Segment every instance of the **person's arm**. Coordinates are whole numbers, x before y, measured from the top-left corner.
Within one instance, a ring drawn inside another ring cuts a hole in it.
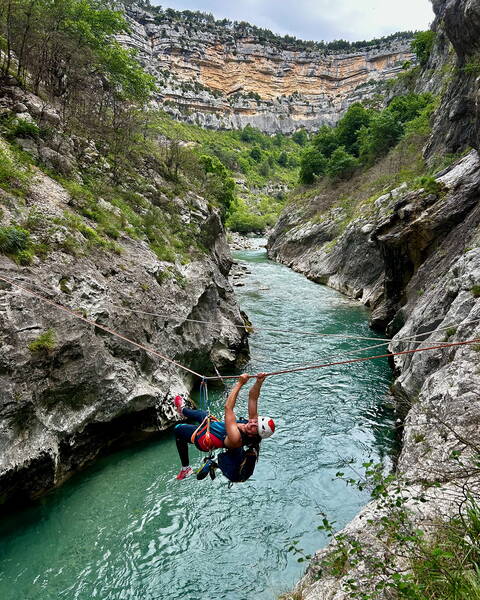
[[[262,384],[264,383],[266,377],[265,373],[259,373],[256,377],[256,381],[249,391],[248,408],[248,415],[249,419],[253,419],[258,417],[258,400],[260,393]]]
[[[225,423],[227,434],[224,443],[226,448],[236,448],[241,447],[242,443],[241,435],[237,425],[234,410],[237,398],[241,388],[245,385],[249,378],[249,374],[243,374],[239,377],[238,381],[232,389],[225,403]]]

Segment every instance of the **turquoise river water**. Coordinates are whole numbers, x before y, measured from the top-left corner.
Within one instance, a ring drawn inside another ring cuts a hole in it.
[[[386,361],[378,360],[266,379],[261,397],[260,412],[276,418],[276,435],[262,443],[260,459],[252,480],[229,488],[223,476],[198,482],[194,477],[178,483],[175,479],[179,464],[172,432],[167,432],[159,439],[105,457],[34,506],[0,521],[0,599],[5,600],[212,600],[271,600],[292,587],[305,568],[288,549],[293,539],[308,554],[324,546],[326,539],[316,528],[325,512],[340,528],[369,500],[367,496],[335,479],[338,469],[348,473],[366,460],[387,460],[393,446],[392,416],[384,405],[391,374]],[[266,259],[265,250],[240,252],[237,257],[251,269],[238,293],[240,304],[260,330],[251,336],[252,362],[244,369],[251,373],[284,368],[291,365],[341,358],[344,353],[376,342],[261,331],[261,326],[373,337],[367,325],[367,310],[337,293]],[[212,412],[221,414],[224,394],[213,394]],[[238,414],[246,413],[246,392],[240,397]],[[201,455],[194,449],[191,462],[199,464]]]

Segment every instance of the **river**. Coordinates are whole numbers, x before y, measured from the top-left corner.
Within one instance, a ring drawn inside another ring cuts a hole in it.
[[[198,482],[193,476],[179,483],[174,479],[179,467],[173,435],[167,431],[160,439],[124,450],[102,459],[33,507],[9,516],[0,523],[0,598],[4,600],[212,600],[271,600],[292,587],[306,566],[288,548],[294,539],[303,553],[312,553],[327,542],[322,532],[316,531],[324,513],[341,528],[368,500],[368,496],[334,478],[338,470],[353,474],[365,460],[387,461],[394,445],[392,415],[385,404],[391,373],[385,359],[267,378],[260,401],[260,413],[273,417],[278,427],[274,436],[262,443],[260,459],[252,480],[229,488],[223,476]],[[330,289],[313,283],[281,265],[268,261],[263,249],[241,252],[236,255],[250,270],[237,290],[240,303],[258,329],[250,338],[252,361],[245,369],[250,373],[284,368],[293,364],[340,359],[349,351],[376,343],[372,341],[278,333],[261,330],[268,327],[370,337],[375,337],[367,326],[367,310]],[[212,412],[221,414],[223,392],[212,393]],[[240,397],[238,413],[246,413],[246,392]],[[192,462],[199,465],[200,453],[193,449]]]

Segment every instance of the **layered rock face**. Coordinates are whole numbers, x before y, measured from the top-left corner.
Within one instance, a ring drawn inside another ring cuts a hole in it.
[[[191,192],[174,200],[179,221],[184,227],[194,227],[206,251],[186,264],[161,261],[146,242],[120,234],[116,253],[89,246],[80,230],[70,232],[61,224],[66,212],[75,211],[75,202],[67,190],[37,168],[30,189],[23,201],[0,190],[2,228],[34,219],[36,225],[32,243],[47,244],[51,250],[45,258],[23,267],[0,254],[0,276],[39,294],[42,299],[0,279],[0,505],[16,505],[37,497],[61,483],[70,475],[111,445],[151,434],[172,425],[177,418],[169,394],[190,391],[196,378],[161,357],[129,343],[47,303],[45,299],[69,308],[75,313],[201,373],[209,373],[241,363],[248,351],[244,322],[228,279],[232,262],[219,215],[204,199]],[[2,101],[7,108],[22,109],[24,117],[33,110],[37,99],[16,88]],[[72,235],[84,251],[73,253],[68,251],[66,241]],[[115,212],[118,208],[99,198],[104,210]],[[30,346],[48,332],[50,342]],[[91,221],[90,237],[96,225]]]
[[[396,352],[480,338],[480,156],[476,148],[435,177],[435,184],[428,189],[410,190],[405,185],[375,200],[360,215],[345,226],[346,215],[341,207],[330,209],[319,220],[315,204],[286,210],[269,241],[269,255],[316,280],[327,284],[361,300],[372,308],[372,324],[393,335],[389,351]],[[403,492],[412,525],[431,533],[432,524],[456,515],[469,490],[478,490],[477,470],[468,466],[479,442],[480,399],[479,342],[470,345],[394,357],[393,364],[396,378],[393,386],[398,414],[403,422],[403,443],[396,473],[403,486]],[[335,544],[318,554],[296,592],[304,600],[342,600],[352,597],[351,582],[370,595],[380,579],[374,576],[379,564],[388,564],[397,573],[409,569],[408,551],[397,548],[394,538],[381,531],[381,518],[391,518],[380,502],[374,501],[342,533],[359,546],[367,557],[347,566],[342,574],[334,574],[321,563],[328,556],[335,556]],[[430,156],[477,146],[476,106],[472,104],[478,84],[469,71],[455,70],[436,116],[427,151]],[[438,44],[420,81],[426,90],[435,88],[430,69],[434,60],[448,61],[440,52],[449,50],[446,35],[457,52],[457,66],[478,42],[479,0],[434,1],[439,33]],[[374,597],[389,598],[389,590],[377,587]],[[458,464],[451,457],[456,455],[464,457]],[[478,41],[469,45],[474,30]],[[421,503],[412,499],[419,496],[423,498]]]
[[[312,131],[324,124],[334,124],[349,105],[372,94],[378,82],[386,80],[399,73],[404,62],[412,59],[409,40],[397,40],[385,45],[353,54],[328,54],[324,52],[287,50],[252,36],[237,39],[227,27],[188,26],[170,21],[166,16],[154,16],[139,8],[130,8],[127,12],[132,30],[131,34],[121,38],[122,43],[139,51],[142,62],[160,83],[159,103],[177,117],[203,126],[217,128],[241,128],[249,124],[267,133],[288,133],[303,127]]]

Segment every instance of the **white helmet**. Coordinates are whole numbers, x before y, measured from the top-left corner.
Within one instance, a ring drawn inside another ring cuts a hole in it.
[[[274,433],[275,429],[275,424],[273,419],[266,417],[262,416],[258,416],[258,435],[263,439],[270,437]]]

